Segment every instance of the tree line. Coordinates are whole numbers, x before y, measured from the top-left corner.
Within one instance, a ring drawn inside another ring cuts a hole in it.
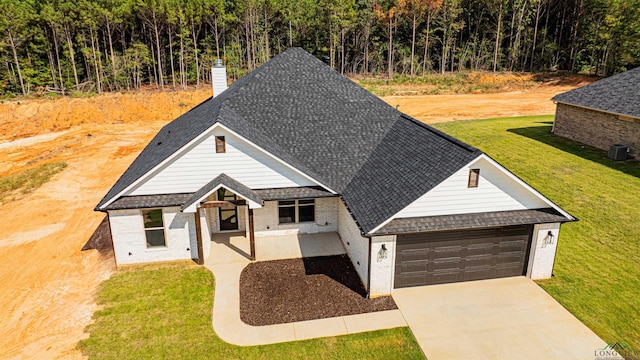
[[[640,0],[233,0],[0,0],[0,96],[7,96],[47,91],[60,93],[116,91],[151,86],[162,88],[184,88],[210,81],[210,68],[216,58],[224,59],[230,76],[236,79],[290,46],[300,46],[319,57],[343,74],[363,74],[369,76],[419,75],[469,70],[508,71],[534,71],[565,70],[606,76],[640,64]]]

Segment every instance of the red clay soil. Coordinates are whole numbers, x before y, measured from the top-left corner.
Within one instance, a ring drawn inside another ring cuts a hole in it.
[[[396,304],[390,296],[367,299],[365,290],[349,258],[345,255],[259,262],[248,265],[243,271],[240,278],[240,310],[241,320],[247,324],[257,326],[278,324],[317,319],[397,309]]]

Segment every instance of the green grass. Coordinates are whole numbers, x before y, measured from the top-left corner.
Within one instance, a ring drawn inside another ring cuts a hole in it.
[[[31,169],[26,170],[22,172],[3,177],[0,177],[0,202],[5,200],[6,197],[15,192],[26,194],[31,192],[45,183],[50,180],[51,177],[60,172],[67,166],[66,162],[55,162],[41,165]]]
[[[640,163],[635,161],[615,162],[607,159],[605,152],[551,134],[553,116],[510,118],[436,124],[437,128],[481,149],[580,220],[580,222],[563,224],[559,240],[553,278],[538,283],[566,308],[607,342],[624,341],[636,350],[640,348]]]
[[[102,309],[94,314],[95,323],[89,326],[90,337],[80,342],[79,347],[85,354],[97,359],[289,359],[295,358],[318,359],[424,359],[422,352],[408,328],[401,328],[344,336],[252,347],[239,347],[224,342],[216,336],[211,323],[214,277],[207,269],[186,263],[138,266],[120,270],[109,279],[102,283],[98,293],[98,301]]]

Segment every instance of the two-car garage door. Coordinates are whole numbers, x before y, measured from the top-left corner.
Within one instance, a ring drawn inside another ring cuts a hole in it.
[[[525,275],[526,266],[532,231],[532,225],[523,225],[483,229],[447,231],[398,235],[396,248],[395,275],[395,288],[495,278],[512,276]]]

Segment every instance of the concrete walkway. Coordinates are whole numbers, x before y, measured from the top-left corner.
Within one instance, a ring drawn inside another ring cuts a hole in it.
[[[241,272],[250,262],[246,257],[248,242],[242,235],[217,235],[212,242],[210,257],[205,261],[205,266],[214,272],[215,279],[215,291],[213,309],[213,328],[220,338],[229,343],[242,346],[261,345],[348,334],[406,326],[408,326],[399,310],[395,310],[291,323],[265,326],[251,326],[241,321],[239,307],[239,281]],[[301,236],[293,235],[281,237],[256,239],[256,253],[258,260],[262,261],[287,258],[336,255],[346,253],[336,233],[323,234]]]
[[[594,352],[607,344],[558,303],[532,280],[524,277],[507,278],[399,289],[394,290],[393,296],[427,358],[431,360],[448,359],[567,359],[594,359]]]

